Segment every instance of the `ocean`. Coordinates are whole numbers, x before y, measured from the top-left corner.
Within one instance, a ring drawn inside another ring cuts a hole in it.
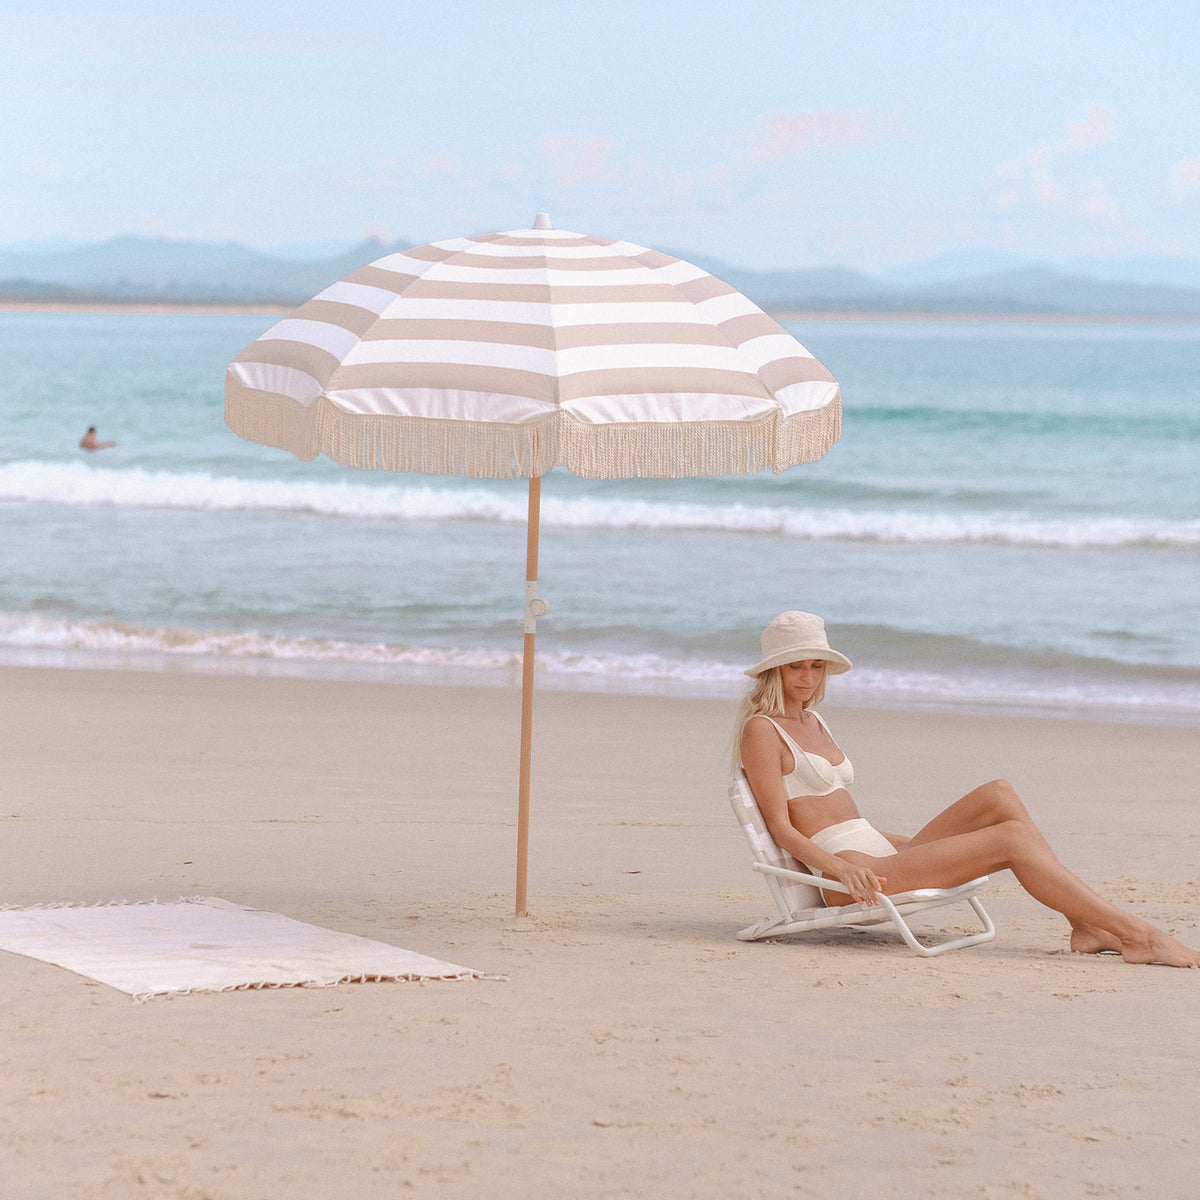
[[[831,683],[830,701],[871,706],[1065,715],[1200,724],[1200,324],[816,319],[786,325],[840,380],[845,406],[843,439],[825,459],[772,477],[595,482],[556,472],[543,480],[540,592],[552,609],[537,625],[541,687],[736,698],[765,623],[785,608],[819,612],[856,669]],[[358,472],[241,441],[222,422],[225,364],[277,319],[269,314],[0,312],[0,663],[253,673],[506,686],[520,683],[527,484]],[[89,456],[76,443],[90,424],[118,446]]]

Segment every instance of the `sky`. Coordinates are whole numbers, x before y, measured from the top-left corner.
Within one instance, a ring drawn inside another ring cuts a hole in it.
[[[558,227],[760,270],[839,265],[876,274],[947,255],[1010,255],[1054,263],[1163,257],[1200,262],[1200,5],[1193,0],[598,0],[170,0],[2,0],[0,13],[0,247],[40,241],[93,242],[127,234],[245,244],[262,250],[349,245],[371,236],[413,243],[528,226],[540,210]]]

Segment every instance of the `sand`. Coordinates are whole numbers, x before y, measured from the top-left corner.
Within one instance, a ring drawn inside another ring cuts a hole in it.
[[[509,976],[509,982],[355,985],[183,997],[144,1003],[54,967],[0,952],[3,997],[0,1193],[15,1200],[272,1200],[346,1196],[512,1197],[1062,1197],[1195,1195],[1200,973],[1068,954],[1064,923],[999,876],[986,895],[1000,932],[993,944],[922,961],[889,934],[837,932],[770,944],[740,944],[733,934],[771,909],[723,795],[729,703],[542,692],[537,701],[529,917],[513,916],[517,693],[274,679],[1,668],[3,904],[214,895]],[[845,709],[824,707],[858,771],[857,801],[880,826],[904,830],[982,780],[1004,775],[1017,786],[1065,860],[1107,895],[1193,944],[1200,943],[1200,818],[1194,805],[1200,748],[1195,729]]]

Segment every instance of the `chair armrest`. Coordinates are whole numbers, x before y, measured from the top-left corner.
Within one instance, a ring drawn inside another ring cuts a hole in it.
[[[753,870],[792,881],[805,883],[827,891],[836,891],[849,895],[851,890],[839,881],[835,879],[816,876],[810,874],[759,862],[755,862],[751,865]]]
[[[965,899],[979,890],[989,882],[989,876],[985,875],[954,887],[915,889],[896,898],[902,903],[927,899],[947,900],[961,896]],[[795,882],[800,882],[811,885],[825,891],[835,891],[850,895],[850,889],[837,880],[813,875],[767,864],[755,862],[751,864],[753,870]],[[883,893],[879,893],[880,899],[888,899]]]

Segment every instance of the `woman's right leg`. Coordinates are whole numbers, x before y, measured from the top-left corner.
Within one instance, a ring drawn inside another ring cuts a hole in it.
[[[887,894],[934,886],[951,887],[1003,869],[1011,869],[1026,891],[1041,903],[1065,915],[1072,927],[1072,948],[1091,951],[1112,948],[1130,962],[1158,962],[1177,966],[1200,967],[1200,954],[1102,898],[1059,862],[1052,849],[1030,820],[1015,818],[936,840],[915,840],[891,857],[875,858],[849,851],[841,856],[870,867],[878,876],[886,878]],[[1104,944],[1088,945],[1089,931]]]
[[[976,788],[933,818],[910,839],[909,846],[939,840],[1014,820],[1022,822],[1036,829],[1036,825],[1015,791],[1006,780],[997,779]]]
[[[997,779],[978,787],[932,819],[909,841],[908,846],[918,846],[1012,821],[1024,824],[1052,856],[1053,851],[1011,785],[1003,779]],[[1122,952],[1121,941],[1104,929],[1067,915],[1071,928],[1071,947],[1079,953]]]

